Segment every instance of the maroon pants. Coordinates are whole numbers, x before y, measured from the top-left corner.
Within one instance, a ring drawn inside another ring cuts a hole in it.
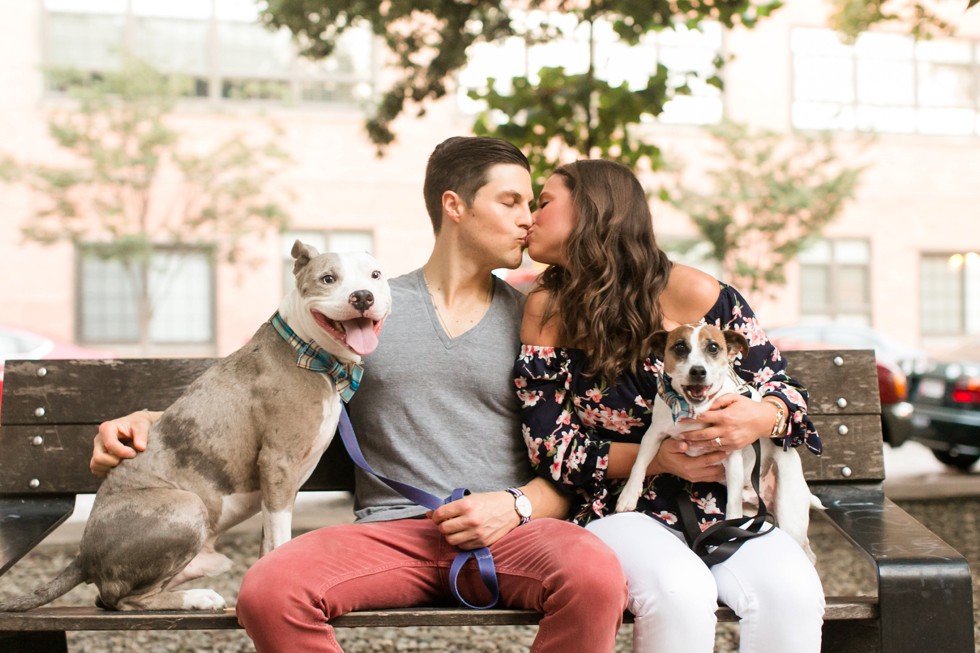
[[[328,620],[351,611],[456,604],[449,590],[448,571],[457,550],[446,543],[430,520],[421,518],[374,523],[332,526],[304,534],[260,559],[245,575],[238,600],[237,615],[259,653],[271,651],[341,651]],[[532,652],[599,653],[612,650],[627,602],[626,582],[616,555],[594,535],[577,525],[554,519],[538,519],[517,528],[492,546],[500,591],[499,607],[532,609],[544,613]],[[460,593],[476,606],[488,602],[489,596],[471,557],[459,578]]]

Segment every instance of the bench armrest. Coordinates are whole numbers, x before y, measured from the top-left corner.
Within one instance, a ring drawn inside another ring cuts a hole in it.
[[[49,534],[72,514],[75,506],[75,495],[16,496],[0,496],[0,575],[4,574],[9,568],[44,539]]]
[[[936,649],[940,642],[945,651],[974,651],[971,571],[966,559],[932,532],[884,495],[881,484],[826,485],[811,488],[827,509],[825,514],[840,532],[874,563],[878,580],[881,650],[914,653]]]

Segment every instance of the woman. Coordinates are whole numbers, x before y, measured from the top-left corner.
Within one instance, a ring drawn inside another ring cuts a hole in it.
[[[799,545],[779,529],[747,541],[727,560],[709,568],[689,549],[680,531],[678,501],[691,502],[702,528],[724,518],[725,494],[721,461],[729,452],[777,432],[778,401],[789,417],[778,439],[820,453],[820,440],[806,414],[806,391],[787,376],[779,353],[768,341],[744,299],[732,288],[691,267],[671,263],[655,242],[647,197],[631,170],[608,161],[588,160],[562,166],[545,182],[527,241],[530,257],[549,266],[527,300],[522,328],[522,352],[516,363],[518,394],[522,402],[523,434],[537,472],[573,497],[573,520],[601,537],[619,556],[629,583],[629,607],[634,616],[634,652],[712,652],[718,598],[741,616],[741,651],[819,651],[824,601],[820,579]],[[700,428],[686,433],[688,443],[721,442],[717,452],[693,458],[684,454],[688,444],[668,439],[648,469],[645,490],[635,512],[615,514],[615,503],[649,422],[660,362],[651,355],[650,339],[656,331],[698,321],[741,331],[750,343],[750,351],[736,363],[736,373],[759,388],[765,398],[761,403],[736,395],[721,396],[699,420]]]

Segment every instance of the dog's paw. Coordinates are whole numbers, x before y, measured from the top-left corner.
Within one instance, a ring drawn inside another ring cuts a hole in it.
[[[634,489],[627,485],[620,494],[615,509],[617,513],[634,511],[636,507],[641,493],[641,488]]]
[[[183,590],[183,598],[184,602],[183,609],[188,610],[222,610],[226,607],[226,603],[222,596],[210,589]]]

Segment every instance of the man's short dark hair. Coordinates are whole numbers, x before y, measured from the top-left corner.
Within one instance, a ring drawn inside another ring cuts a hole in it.
[[[442,197],[445,191],[455,191],[467,205],[471,205],[478,190],[487,183],[487,171],[493,166],[499,164],[519,165],[530,171],[529,161],[519,148],[502,139],[490,137],[451,137],[438,145],[429,157],[423,189],[426,208],[432,222],[434,233],[438,234],[441,228],[442,216]]]

